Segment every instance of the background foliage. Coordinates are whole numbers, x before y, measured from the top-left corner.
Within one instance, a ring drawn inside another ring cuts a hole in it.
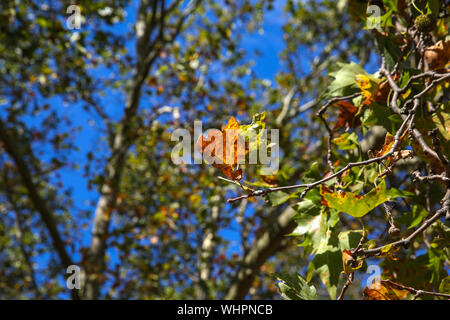
[[[450,49],[447,33],[449,3],[445,1],[387,1],[155,0],[127,0],[77,1],[83,17],[81,30],[67,29],[67,8],[73,1],[6,0],[0,3],[0,298],[175,299],[302,298],[359,298],[380,296],[434,298],[408,289],[448,293],[449,227],[445,215],[449,216],[449,114],[448,65]],[[174,165],[171,159],[173,129],[184,128],[193,133],[193,120],[202,120],[205,128],[221,128],[234,115],[242,125],[250,123],[253,115],[266,111],[266,128],[280,128],[280,171],[274,176],[260,176],[258,166],[243,166],[244,182],[254,190],[264,190],[263,197],[220,178],[221,171],[209,165]],[[248,45],[252,36],[265,30],[274,12],[282,26],[283,48],[278,54],[278,71],[271,82],[255,73],[255,61],[265,52],[253,52]],[[77,263],[83,270],[81,291],[66,289],[66,266]],[[367,264],[382,266],[383,289],[365,288]],[[381,29],[368,29],[368,5],[377,5],[381,10]],[[435,16],[436,24],[426,30],[414,23],[421,12]],[[402,246],[381,247],[412,235]],[[347,169],[346,164],[363,161],[369,162]],[[299,183],[307,186],[276,190],[282,186],[294,186]],[[239,201],[226,200],[244,195]]]

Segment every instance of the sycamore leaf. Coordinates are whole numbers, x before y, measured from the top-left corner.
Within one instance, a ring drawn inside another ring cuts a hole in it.
[[[297,226],[292,233],[292,235],[304,235],[310,233],[318,232],[320,229],[322,217],[320,214],[321,207],[309,199],[306,199],[301,202],[297,203],[294,207],[297,211],[293,218],[297,225]]]
[[[339,277],[342,270],[342,256],[337,237],[331,230],[328,230],[326,234],[326,239],[320,242],[320,244],[313,259],[308,267],[308,272],[316,271],[325,287],[326,287],[331,299],[336,299],[337,287],[339,281]],[[310,275],[306,278],[309,278],[313,275]]]
[[[346,231],[340,232],[338,236],[340,248],[344,250],[349,250],[356,247],[358,244],[362,236],[363,232],[363,230],[350,230]]]
[[[252,119],[252,123],[248,125],[244,125],[240,126],[241,135],[248,137],[249,143],[248,147],[249,151],[259,150],[258,149],[261,143],[266,143],[266,136],[264,135],[265,131],[264,132],[265,126],[265,120],[266,114],[263,112],[254,115]]]
[[[376,247],[376,240],[372,239],[370,240],[369,240],[365,243],[364,243],[362,247],[366,249],[371,249]]]
[[[278,179],[276,175],[260,175],[260,178],[270,187],[274,187],[278,186]]]
[[[403,299],[410,293],[408,290],[404,289],[399,285],[389,280],[381,280],[380,282],[376,282],[365,288],[363,294],[363,300],[399,300]]]
[[[315,287],[312,285],[308,285],[307,281],[299,274],[295,276],[291,276],[287,274],[274,274],[275,278],[279,281],[277,285],[283,298],[287,300],[317,300],[317,293]]]
[[[346,132],[351,128],[355,128],[359,126],[361,122],[356,116],[359,110],[358,108],[354,106],[351,102],[347,101],[339,101],[333,105],[339,108],[337,121],[333,129],[334,130],[344,127]]]
[[[388,153],[394,144],[395,143],[394,136],[392,136],[388,131],[385,136],[385,140],[381,150],[376,153],[376,157],[380,157]]]
[[[357,74],[355,77],[355,81],[358,86],[361,90],[362,95],[366,98],[363,102],[364,104],[369,105],[374,101],[375,101],[375,97],[379,90],[381,80],[375,77],[364,74]]]
[[[431,69],[436,70],[444,68],[449,64],[450,58],[450,41],[445,41],[440,40],[436,44],[425,49],[425,54],[424,52],[425,59]]]
[[[428,211],[424,208],[420,206],[414,206],[412,210],[413,211],[408,211],[403,213],[403,214],[398,220],[400,223],[406,225],[408,229],[414,228],[422,222],[424,218],[428,215]]]
[[[276,191],[274,192],[268,193],[267,198],[271,206],[277,206],[285,202],[289,199],[295,196],[295,193],[288,193],[281,191]]]
[[[335,78],[332,82],[328,87],[325,93],[323,98],[329,98],[335,96],[343,96],[358,92],[358,88],[355,82],[355,75],[360,74],[366,74],[365,70],[359,65],[353,62],[348,64],[338,63],[339,70],[330,73],[330,77],[331,76]]]
[[[373,189],[364,195],[359,195],[354,193],[342,191],[332,192],[326,185],[321,185],[320,193],[322,196],[322,204],[325,206],[336,209],[357,218],[362,217],[379,205],[396,197],[404,197],[412,194],[410,193],[392,188],[387,191],[384,179],[378,186],[379,187]]]
[[[446,103],[442,105],[440,109],[438,109],[434,114],[433,113],[432,120],[442,135],[446,140],[450,140],[450,102],[446,102]]]
[[[336,138],[332,140],[333,143],[337,145],[339,149],[344,150],[352,149],[358,147],[359,143],[357,135],[355,132],[349,133],[345,132],[341,136]]]
[[[305,173],[302,180],[305,183],[311,183],[315,181],[319,180],[323,177],[322,176],[319,169],[318,164],[317,162],[313,162],[310,167],[310,169],[306,172]]]
[[[375,101],[383,105],[385,105],[387,101],[388,96],[391,89],[391,88],[388,81],[386,80],[380,84],[378,88],[378,90],[375,94]]]
[[[317,189],[307,194],[304,200],[292,206],[296,210],[296,214],[291,218],[297,223],[297,227],[293,231],[292,235],[311,235],[313,243],[319,244],[326,236],[326,214],[322,214],[322,207],[320,204],[320,195]]]
[[[242,179],[242,169],[237,169],[237,165],[245,158],[245,154],[248,152],[248,148],[245,148],[245,140],[242,136],[239,124],[235,118],[231,117],[222,132],[215,130],[213,135],[205,137],[204,135],[200,136],[196,143],[196,149],[204,155],[206,161],[223,172],[228,178],[237,181]],[[243,148],[239,146],[244,146]]]
[[[354,259],[350,251],[348,250],[343,250],[342,255],[343,271],[348,275],[362,267],[364,260],[362,259]]]
[[[398,260],[399,259],[394,256],[394,253],[398,252],[400,249],[401,248],[397,246],[393,246],[392,244],[390,244],[382,247],[379,255],[377,255],[377,257],[381,257],[388,258],[395,261],[396,260]]]
[[[411,144],[412,147],[415,155],[416,154],[417,155],[430,165],[430,166],[436,174],[440,174],[445,170],[441,162],[437,159],[428,153],[423,152],[422,148],[418,142],[414,139]],[[425,140],[430,139],[425,134]]]
[[[402,159],[412,158],[414,155],[412,151],[410,150],[402,150],[398,151],[394,151],[391,156],[387,157],[386,162],[389,163],[394,163]],[[392,136],[388,131],[385,136],[385,141],[381,149],[376,153],[376,157],[380,157],[383,156],[390,151],[395,142],[394,136]]]
[[[401,49],[402,45],[407,44],[407,40],[402,36],[397,36],[392,33],[376,32],[375,35],[375,39],[378,45],[380,52],[385,58],[386,66],[389,70],[393,69],[395,63],[399,61],[402,57],[402,53]],[[389,18],[384,22],[392,24]],[[388,13],[384,15],[381,19],[385,18]]]
[[[399,115],[391,113],[390,109],[386,106],[381,105],[375,102],[368,106],[363,106],[360,115],[361,120],[363,125],[368,126],[378,125],[383,126],[389,133],[394,134],[398,130],[400,126],[403,121]]]

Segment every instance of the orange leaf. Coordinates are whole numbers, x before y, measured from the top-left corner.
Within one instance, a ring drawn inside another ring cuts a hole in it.
[[[400,300],[406,297],[410,292],[409,290],[403,289],[401,285],[395,283],[389,280],[381,280],[380,282],[376,282],[365,288],[363,294],[363,300]]]
[[[196,149],[205,156],[205,160],[220,170],[230,179],[235,180],[241,180],[243,176],[242,174],[242,170],[237,168],[238,163],[243,159],[248,150],[245,144],[245,139],[239,134],[240,128],[239,124],[235,118],[231,117],[226,125],[223,129],[223,131],[215,130],[212,132],[211,136],[205,137],[204,135],[200,136],[196,143]],[[231,154],[233,155],[233,159],[229,159]],[[241,149],[240,145],[244,145],[245,147]]]
[[[385,136],[385,141],[383,145],[381,150],[376,153],[376,157],[379,157],[384,155],[389,152],[395,142],[394,136],[392,136],[388,131]]]

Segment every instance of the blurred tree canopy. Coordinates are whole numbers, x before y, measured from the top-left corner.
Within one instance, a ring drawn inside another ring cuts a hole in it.
[[[0,298],[149,299],[289,299],[342,298],[371,298],[436,297],[422,291],[449,293],[450,139],[449,69],[450,43],[447,31],[450,4],[446,1],[396,0],[375,1],[225,0],[137,0],[61,1],[3,0],[0,8]],[[185,129],[193,135],[195,119],[203,121],[203,130],[223,127],[232,116],[245,125],[264,111],[266,128],[279,128],[280,165],[276,175],[262,176],[258,166],[244,165],[242,181],[217,178],[224,173],[211,165],[174,164],[170,156],[176,143],[171,137],[175,129]],[[254,61],[265,52],[252,52],[246,44],[253,35],[261,33],[275,10],[284,47],[278,53],[278,71],[271,82],[257,75]],[[363,287],[369,263],[382,267],[381,288]],[[66,288],[67,266],[81,267],[81,290]],[[379,19],[371,15],[378,7]]]

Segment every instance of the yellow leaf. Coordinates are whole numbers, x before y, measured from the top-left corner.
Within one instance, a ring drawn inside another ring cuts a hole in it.
[[[366,98],[363,103],[367,105],[370,105],[374,100],[375,102],[375,96],[377,93],[379,89],[379,84],[381,80],[379,81],[369,77],[369,76],[363,74],[359,74],[355,76],[355,81],[358,86],[361,90],[362,95]]]
[[[384,155],[390,151],[395,142],[394,136],[392,136],[388,131],[385,136],[385,141],[383,145],[381,150],[376,153],[376,157],[380,157]]]
[[[381,248],[380,255],[376,256],[378,257],[382,257],[389,258],[392,260],[397,260],[399,259],[395,257],[394,254],[395,253],[399,251],[400,247],[396,247],[391,244],[384,246]]]

